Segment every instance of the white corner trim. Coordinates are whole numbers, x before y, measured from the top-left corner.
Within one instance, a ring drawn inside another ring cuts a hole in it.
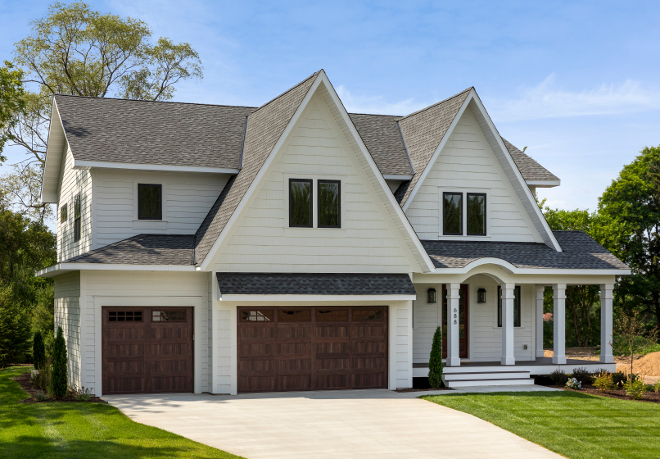
[[[256,294],[221,294],[218,300],[225,302],[243,302],[241,301],[254,302],[291,302],[324,302],[349,301],[353,302],[362,301],[400,301],[415,300],[417,295],[307,295],[286,294],[278,295],[266,294],[262,295]]]
[[[453,120],[440,143],[433,154],[415,185],[403,207],[403,211],[406,211],[432,168],[445,145],[466,109],[475,92],[474,87],[469,93]]]
[[[385,174],[387,175],[383,175],[384,180],[401,181],[407,181],[412,180],[413,176],[414,175],[389,175]]]
[[[281,148],[289,134],[302,114],[305,108],[321,82],[321,77],[325,73],[321,71],[308,91],[280,137],[256,176],[252,182],[220,234],[200,265],[202,270],[206,270],[235,222],[249,201],[255,190],[258,187],[270,165]]]
[[[561,180],[528,180],[526,182],[528,186],[533,186],[541,188],[550,188],[558,186],[561,184]]]
[[[93,271],[181,271],[193,272],[197,270],[194,265],[141,265],[119,264],[89,263],[69,263],[65,262],[53,265],[38,271],[35,274],[36,277],[50,277],[71,271],[82,271],[86,270]]]
[[[200,166],[177,166],[149,164],[127,163],[98,161],[74,160],[74,169],[104,168],[130,170],[154,171],[165,172],[190,172],[203,173],[226,174],[236,175],[240,171],[237,169]]]

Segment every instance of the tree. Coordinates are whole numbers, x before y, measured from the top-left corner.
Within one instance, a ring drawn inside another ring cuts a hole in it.
[[[14,138],[10,132],[15,125],[19,115],[25,108],[24,91],[22,79],[24,73],[19,69],[15,69],[11,62],[5,61],[3,67],[0,67],[0,163],[7,160],[2,154],[3,148],[6,143]]]
[[[660,147],[646,147],[631,164],[624,166],[619,175],[605,191],[599,200],[599,213],[604,222],[602,239],[605,246],[631,267],[632,275],[621,278],[617,286],[617,300],[628,315],[636,314],[655,319],[655,327],[660,327],[660,184]]]
[[[429,360],[429,385],[433,388],[439,388],[443,385],[442,378],[443,369],[442,360],[442,337],[441,328],[437,327],[433,337],[431,352]]]
[[[43,368],[45,364],[46,358],[45,352],[44,341],[41,332],[37,331],[34,335],[33,340],[33,361],[35,369],[39,370]]]
[[[68,388],[67,367],[67,358],[66,343],[63,334],[62,328],[58,326],[57,335],[54,343],[53,352],[53,365],[51,379],[51,391],[54,397],[61,398],[65,396]]]
[[[28,311],[17,302],[10,288],[6,287],[0,286],[0,369],[10,363],[19,363],[23,362],[30,348],[29,342],[30,338],[30,320]]]
[[[160,38],[153,44],[149,27],[142,21],[94,11],[85,3],[55,4],[50,7],[46,17],[32,22],[32,34],[15,44],[14,64],[24,72],[25,83],[30,87],[23,96],[24,109],[15,116],[7,131],[11,138],[11,144],[23,147],[29,156],[12,175],[16,178],[3,182],[16,208],[42,221],[45,213],[37,211],[45,205],[31,198],[38,189],[42,169],[45,163],[47,136],[53,95],[57,93],[91,97],[104,97],[113,96],[149,100],[167,100],[173,98],[176,84],[192,78],[202,78],[203,73],[198,53],[187,43],[176,44],[166,38]]]
[[[614,340],[619,342],[617,347],[623,349],[630,358],[630,380],[634,380],[633,369],[634,355],[647,346],[650,342],[654,342],[657,338],[658,331],[657,327],[646,333],[646,328],[642,319],[635,315],[628,315],[622,314],[616,320],[614,326]]]

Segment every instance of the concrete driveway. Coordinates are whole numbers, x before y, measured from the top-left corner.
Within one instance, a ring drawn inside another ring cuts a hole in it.
[[[214,447],[251,459],[280,458],[284,459],[313,458],[397,458],[557,458],[561,456],[473,416],[416,398],[421,393],[398,393],[386,390],[362,390],[358,391],[335,391],[226,396],[182,394],[153,395],[109,396],[102,397],[137,422],[161,428]]]

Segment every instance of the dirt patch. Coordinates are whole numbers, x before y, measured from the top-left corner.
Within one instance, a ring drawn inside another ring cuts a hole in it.
[[[40,389],[33,385],[30,379],[30,374],[29,372],[12,379],[17,382],[18,382],[22,389],[28,393],[30,397],[20,402],[25,404],[38,403],[69,402],[92,403],[107,403],[99,397],[91,397],[88,401],[77,400],[74,393],[70,392],[63,398],[57,400],[53,399],[49,399],[42,401],[36,400],[35,395]]]
[[[600,357],[597,353],[599,347],[575,347],[571,348],[565,348],[565,355],[567,359],[571,359],[590,360],[599,361]],[[544,357],[553,357],[554,353],[553,350],[549,350],[545,349],[544,352]]]
[[[633,372],[639,375],[650,377],[660,377],[660,352],[653,352],[655,353],[650,353],[633,361]],[[617,362],[617,370],[628,374],[630,370],[629,358],[627,358],[627,363],[621,363]]]

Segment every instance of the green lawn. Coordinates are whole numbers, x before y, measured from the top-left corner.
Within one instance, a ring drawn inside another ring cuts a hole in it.
[[[87,403],[55,403],[23,404],[17,403],[28,396],[12,378],[29,371],[32,367],[10,367],[0,371],[0,458],[151,458],[239,458],[233,455],[198,443],[160,429],[140,424],[132,421],[115,408],[105,404]]]
[[[660,404],[621,400],[566,391],[552,392],[530,392],[478,394],[463,394],[422,397],[432,402],[474,415],[489,422],[571,459],[602,458],[650,458],[660,456]]]

